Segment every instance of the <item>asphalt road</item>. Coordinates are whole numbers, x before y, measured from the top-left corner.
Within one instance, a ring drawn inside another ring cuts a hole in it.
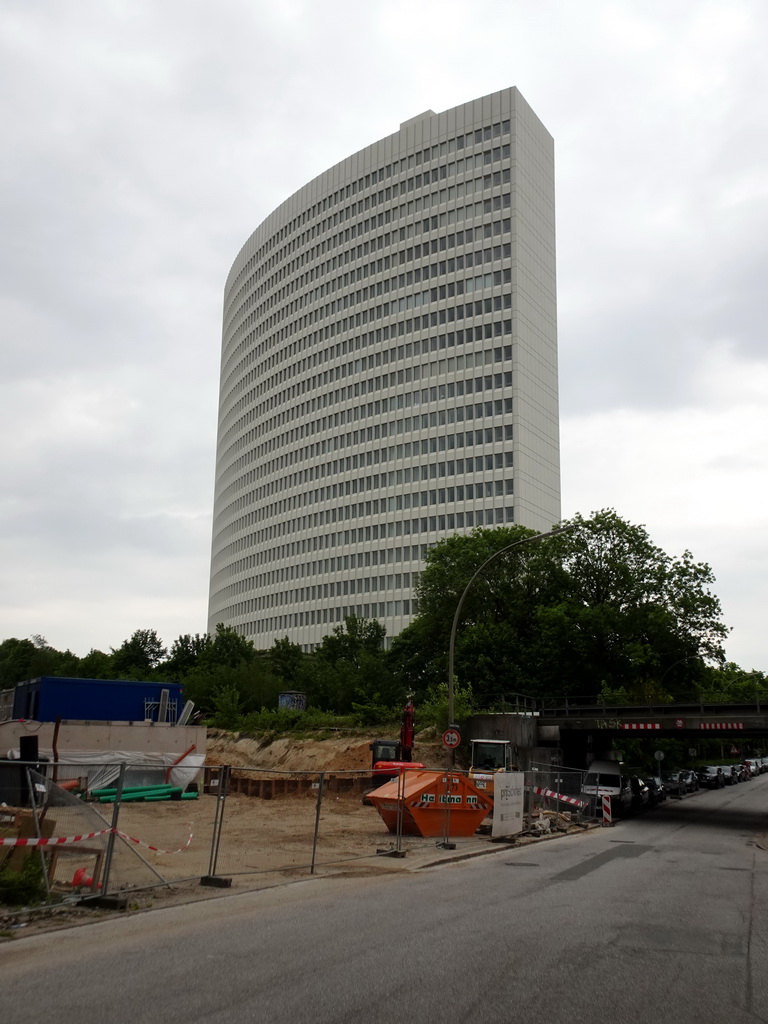
[[[8,1024],[73,1024],[146,1022],[311,1024],[436,1024],[546,1021],[552,1024],[599,1021],[608,1024],[740,1024],[768,1020],[768,850],[768,774],[743,785],[673,801],[651,814],[608,828],[428,870],[372,879],[319,879],[27,938],[0,945],[0,1004]]]

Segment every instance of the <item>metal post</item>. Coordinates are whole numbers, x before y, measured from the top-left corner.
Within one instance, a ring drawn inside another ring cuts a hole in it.
[[[200,884],[205,886],[221,888],[228,888],[231,884],[232,879],[217,876],[216,871],[223,824],[224,810],[228,788],[231,766],[221,766],[220,771],[213,826],[211,849],[208,874],[200,878]]]
[[[34,788],[34,785],[32,781],[30,767],[26,767],[27,788],[30,800],[36,836],[39,840],[41,837],[41,833]],[[37,847],[47,897],[50,898],[50,886],[43,848],[39,843]]]
[[[453,776],[450,770],[447,770],[445,777],[446,785],[445,802],[443,823],[444,825],[444,833],[442,841],[436,845],[441,849],[454,850],[457,844],[450,842],[450,800]]]
[[[120,766],[113,807],[111,827],[108,837],[103,869],[102,895],[108,895],[111,869],[123,789],[127,765],[124,761]],[[99,880],[94,879],[94,884]]]
[[[398,773],[398,791],[397,804],[396,827],[396,841],[395,850],[397,854],[401,853],[404,816],[404,806],[405,798],[404,791],[405,769],[401,766]]]
[[[222,766],[220,774],[212,839],[211,857],[209,864],[209,877],[215,877],[223,825],[223,819],[231,766]]]
[[[448,726],[453,728],[454,718],[454,654],[456,634],[461,611],[468,593],[474,582],[492,562],[512,549],[524,544],[540,541],[574,529],[577,524],[573,523],[567,526],[558,528],[548,532],[525,537],[511,543],[500,549],[483,562],[468,581],[458,601],[452,624],[449,643],[448,662]]]
[[[314,874],[316,853],[318,838],[320,814],[324,790],[324,772],[320,772],[319,777],[318,794],[316,806],[314,832],[311,863],[310,870],[310,874]]]

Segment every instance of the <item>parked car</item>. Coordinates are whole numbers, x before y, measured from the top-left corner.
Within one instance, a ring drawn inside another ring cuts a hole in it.
[[[700,786],[698,777],[695,771],[691,769],[692,770],[684,770],[681,772],[688,792],[695,792],[699,790]]]
[[[716,789],[725,786],[725,781],[722,770],[719,766],[707,766],[699,770],[698,775],[700,785],[707,788]]]
[[[687,785],[682,771],[678,770],[667,772],[662,778],[662,780],[668,793],[681,797],[687,793]]]
[[[638,813],[649,810],[651,803],[651,797],[650,790],[646,783],[639,776],[632,776],[630,779],[630,785],[632,796],[631,808],[634,813]]]
[[[650,801],[651,806],[655,806],[664,801],[667,795],[665,787],[660,777],[646,776],[642,780],[649,789]]]
[[[630,813],[632,805],[632,793],[629,777],[622,774],[620,762],[614,760],[608,761],[602,761],[594,760],[590,766],[583,783],[581,792],[585,796],[595,798],[599,808],[600,797],[610,796],[612,815],[617,816]]]
[[[730,765],[721,766],[725,783],[727,785],[734,785],[741,781],[736,766]]]

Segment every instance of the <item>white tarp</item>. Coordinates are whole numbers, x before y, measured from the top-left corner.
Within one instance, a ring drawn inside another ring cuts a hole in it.
[[[494,801],[492,831],[492,838],[500,838],[512,836],[522,832],[524,825],[524,789],[525,777],[523,772],[499,772],[494,775]]]
[[[122,751],[83,751],[69,750],[64,753],[60,752],[56,768],[57,782],[75,778],[86,778],[88,790],[104,788],[117,781],[122,763],[126,765],[125,785],[145,785],[166,782],[166,773],[170,768],[169,782],[174,786],[185,788],[198,777],[205,759],[204,755],[186,754],[178,765],[172,766],[180,755],[173,753]],[[48,778],[53,778],[53,750],[40,749],[38,756]],[[16,748],[8,751],[8,757],[17,761],[20,757],[20,750]]]

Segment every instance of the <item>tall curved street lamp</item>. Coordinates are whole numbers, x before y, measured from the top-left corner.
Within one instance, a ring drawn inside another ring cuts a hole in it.
[[[534,543],[573,530],[577,524],[573,523],[550,531],[523,538],[513,542],[497,551],[483,562],[469,580],[458,602],[454,616],[450,635],[448,665],[448,714],[449,726],[453,725],[454,711],[454,653],[456,633],[463,604],[470,589],[475,581],[491,563],[512,549],[527,543]]]

